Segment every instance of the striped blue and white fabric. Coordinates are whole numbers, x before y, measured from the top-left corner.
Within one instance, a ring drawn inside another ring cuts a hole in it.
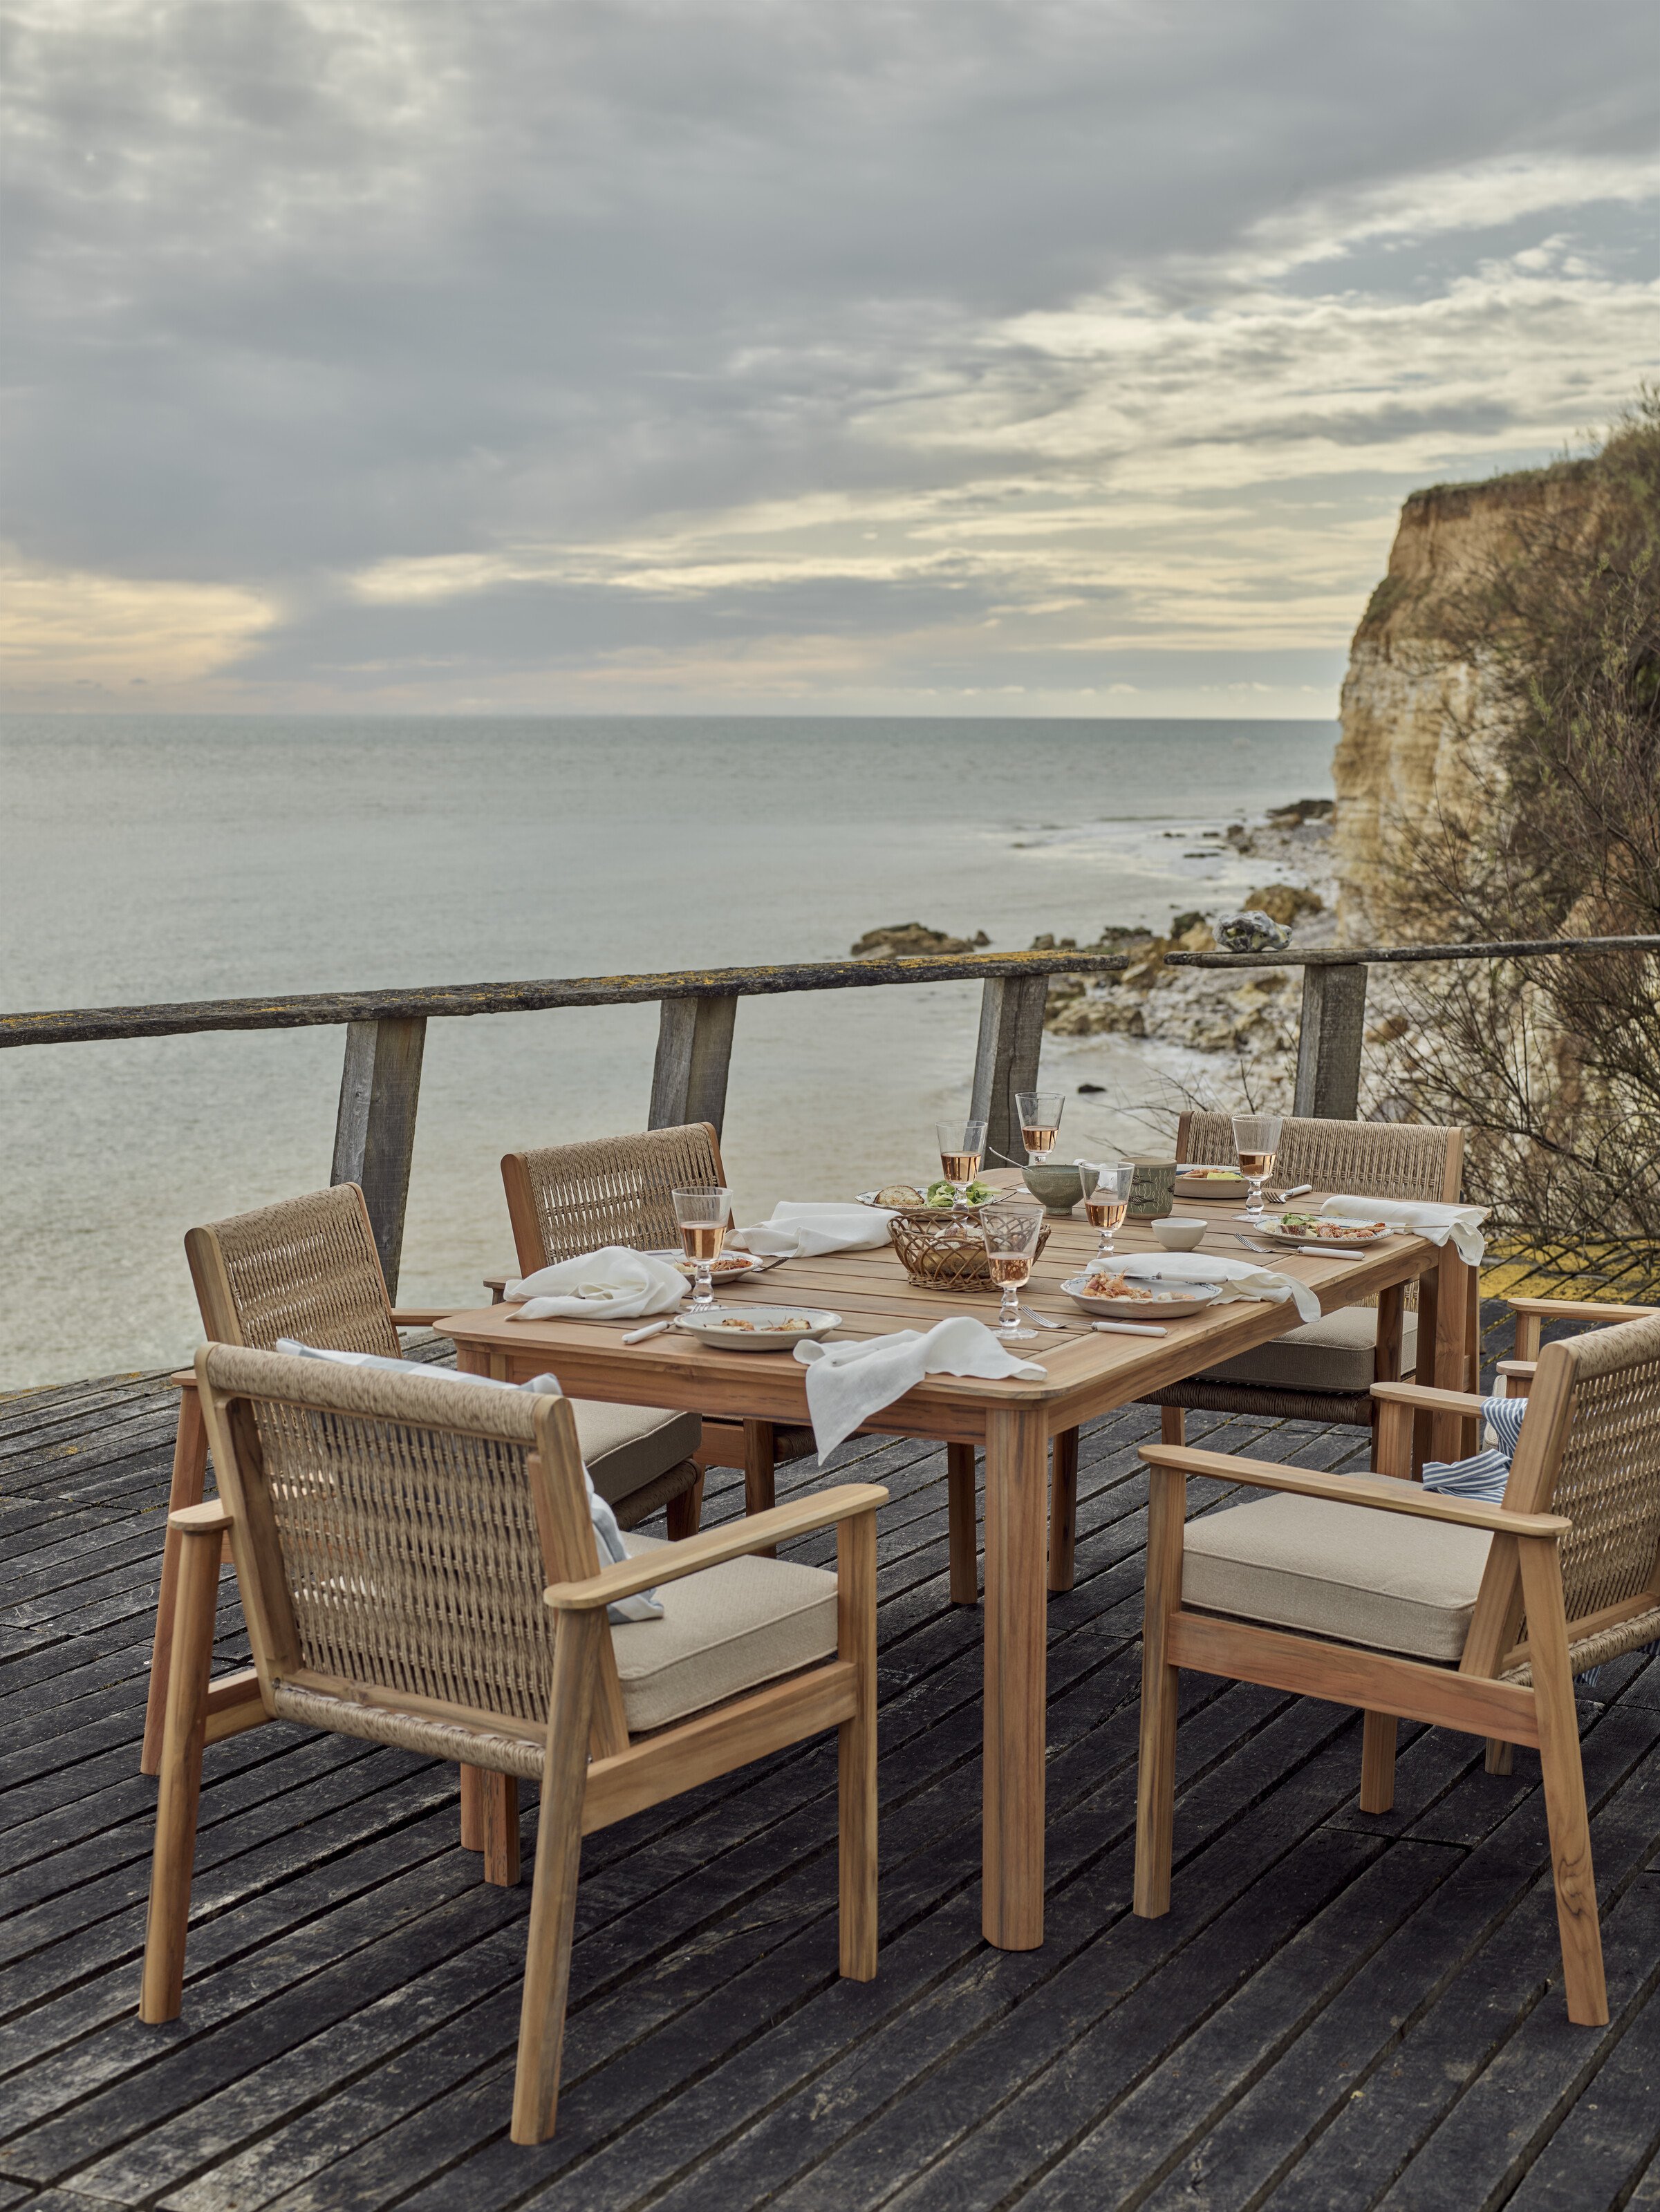
[[[1528,1400],[1491,1397],[1483,1401],[1484,1428],[1497,1439],[1493,1446],[1456,1462],[1426,1462],[1422,1472],[1425,1489],[1449,1495],[1499,1504],[1503,1501]]]

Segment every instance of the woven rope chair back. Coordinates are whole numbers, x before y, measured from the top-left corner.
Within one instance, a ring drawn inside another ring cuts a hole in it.
[[[362,1194],[356,1185],[345,1183],[192,1231],[185,1240],[206,1334],[211,1339],[268,1349],[283,1335],[325,1348],[399,1357],[402,1351],[390,1315],[382,1271]]]
[[[1588,1333],[1575,1344],[1576,1376],[1571,1417],[1562,1447],[1552,1495],[1540,1507],[1566,1516],[1573,1524],[1560,1547],[1566,1610],[1569,1623],[1638,1596],[1652,1587],[1660,1538],[1660,1316]]]
[[[1456,1195],[1456,1181],[1449,1191],[1449,1164],[1456,1146],[1462,1147],[1462,1133],[1456,1127],[1430,1125],[1340,1121],[1312,1117],[1286,1117],[1274,1169],[1274,1181],[1282,1188],[1306,1182],[1318,1192],[1436,1202]],[[1195,1111],[1188,1119],[1184,1157],[1193,1164],[1232,1164],[1235,1158],[1230,1115]]]
[[[254,1550],[280,1559],[281,1601],[292,1617],[297,1665],[363,1690],[411,1694],[470,1711],[544,1723],[551,1678],[554,1617],[542,1600],[547,1574],[526,1463],[535,1445],[535,1398],[520,1391],[471,1390],[423,1372],[352,1370],[216,1345],[207,1356],[210,1382],[245,1399],[258,1449],[237,1449],[238,1510],[271,1529],[276,1542]],[[574,1497],[581,1489],[580,1462],[556,1449],[549,1474]],[[575,1563],[575,1572],[595,1571],[593,1556]]]
[[[502,1164],[520,1267],[526,1273],[607,1245],[648,1249],[678,1246],[680,1239],[672,1200],[672,1189],[722,1184],[724,1175],[714,1129],[704,1122],[508,1155]]]

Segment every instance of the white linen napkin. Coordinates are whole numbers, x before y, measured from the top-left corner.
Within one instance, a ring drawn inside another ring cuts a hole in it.
[[[892,1403],[932,1372],[991,1379],[1043,1380],[1048,1370],[1010,1352],[983,1323],[966,1314],[944,1320],[926,1333],[907,1330],[858,1341],[801,1343],[795,1347],[794,1358],[807,1368],[806,1396],[821,1465],[841,1443],[880,1409]]]
[[[505,1286],[506,1299],[526,1301],[510,1318],[536,1320],[554,1316],[636,1316],[663,1311],[679,1304],[688,1294],[690,1284],[670,1262],[628,1248],[611,1247],[551,1265]]]
[[[887,1228],[892,1211],[863,1205],[780,1201],[768,1222],[732,1232],[726,1241],[730,1247],[768,1256],[799,1257],[884,1246],[888,1243]]]
[[[1307,1284],[1287,1273],[1241,1261],[1197,1254],[1132,1254],[1117,1260],[1116,1267],[1128,1279],[1171,1285],[1216,1282],[1223,1285],[1218,1304],[1250,1300],[1293,1304],[1302,1323],[1311,1323],[1322,1317],[1318,1297]],[[1099,1263],[1104,1267],[1115,1264],[1109,1261]]]
[[[1480,1226],[1487,1210],[1485,1206],[1379,1199],[1336,1194],[1328,1198],[1321,1208],[1323,1216],[1341,1219],[1383,1221],[1393,1230],[1420,1236],[1438,1248],[1451,1241],[1462,1260],[1470,1266],[1479,1266],[1485,1253],[1485,1241]]]

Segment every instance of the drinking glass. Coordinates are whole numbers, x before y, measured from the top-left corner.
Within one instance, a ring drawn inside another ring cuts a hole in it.
[[[714,1307],[710,1263],[722,1249],[730,1210],[728,1189],[721,1186],[672,1190],[672,1200],[685,1256],[696,1263],[693,1298],[688,1312],[706,1316]]]
[[[936,1125],[936,1135],[943,1179],[951,1182],[957,1195],[952,1212],[958,1218],[965,1217],[967,1210],[963,1193],[976,1178],[983,1158],[988,1124],[983,1121],[958,1121]]]
[[[1101,1232],[1100,1243],[1091,1265],[1114,1257],[1114,1234],[1125,1218],[1136,1170],[1132,1163],[1110,1162],[1098,1164],[1079,1163],[1086,1178],[1091,1170],[1097,1176],[1093,1188],[1085,1192],[1084,1204],[1087,1220]]]
[[[982,1207],[977,1222],[994,1280],[1001,1287],[1001,1305],[994,1331],[1001,1340],[1031,1339],[1037,1332],[1021,1324],[1018,1292],[1030,1279],[1043,1221],[1043,1208],[1023,1205],[997,1204]]]
[[[1232,1116],[1232,1134],[1239,1169],[1250,1185],[1243,1218],[1249,1222],[1260,1222],[1263,1217],[1262,1185],[1273,1170],[1281,1133],[1281,1117],[1269,1115],[1243,1115]]]
[[[1023,1141],[1028,1152],[1028,1164],[1044,1164],[1049,1161],[1057,1139],[1063,1103],[1062,1094],[1016,1094],[1017,1110],[1020,1119]]]

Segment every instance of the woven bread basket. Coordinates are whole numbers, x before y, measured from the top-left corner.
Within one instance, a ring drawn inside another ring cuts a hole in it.
[[[986,1250],[972,1217],[966,1223],[939,1209],[922,1207],[897,1211],[888,1223],[889,1236],[912,1285],[931,1291],[980,1295],[1000,1292],[988,1265]],[[1040,1229],[1037,1253],[1040,1255],[1050,1234],[1047,1221]]]

